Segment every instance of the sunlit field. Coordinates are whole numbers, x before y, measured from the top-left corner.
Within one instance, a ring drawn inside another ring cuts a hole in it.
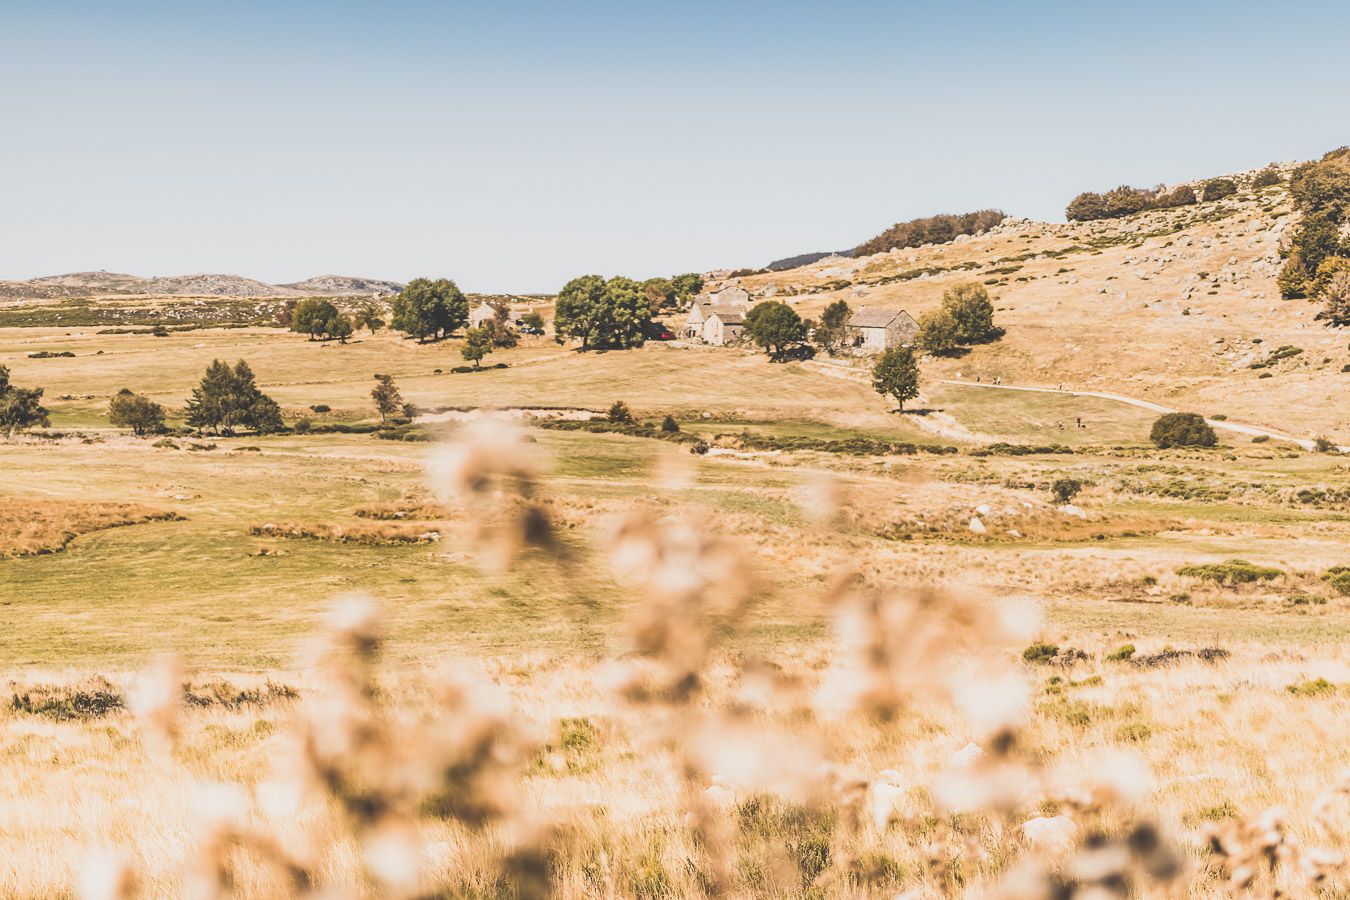
[[[458,341],[421,345],[383,333],[342,346],[269,329],[202,330],[157,337],[13,329],[0,333],[0,363],[48,391],[52,428],[0,442],[0,620],[7,695],[0,746],[14,773],[0,796],[3,893],[61,897],[85,883],[126,888],[87,896],[170,896],[235,887],[242,895],[543,896],[1054,896],[1067,885],[1156,896],[1225,896],[1245,884],[1303,895],[1344,882],[1350,617],[1336,567],[1350,565],[1350,468],[1339,456],[1229,437],[1215,450],[1157,451],[1146,442],[1150,413],[1106,401],[929,384],[911,414],[895,414],[856,372],[817,362],[774,364],[749,351],[665,346],[584,356],[538,338],[489,358],[507,367],[457,375]],[[135,438],[104,420],[109,394],[129,386],[176,410],[212,358],[247,359],[290,423],[369,423],[374,372],[390,373],[426,418],[425,441],[349,433]],[[673,416],[682,440],[554,427],[549,417],[601,415],[619,399],[643,422]],[[1081,483],[1070,507],[1051,496],[1063,478]],[[75,351],[75,358],[28,359],[37,348]]]

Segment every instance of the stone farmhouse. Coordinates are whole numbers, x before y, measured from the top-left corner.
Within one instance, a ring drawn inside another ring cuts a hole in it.
[[[749,308],[749,293],[740,288],[729,288],[722,291],[698,298],[692,303],[678,336],[683,338],[699,340],[719,346],[739,340],[744,329],[745,316]]]
[[[878,353],[892,347],[908,345],[913,341],[919,325],[905,310],[860,308],[852,313],[847,322],[847,326],[851,345],[866,353]]]

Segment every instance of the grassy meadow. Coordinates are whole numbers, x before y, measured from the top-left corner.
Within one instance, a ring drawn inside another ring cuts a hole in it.
[[[160,337],[53,328],[3,328],[0,355],[16,384],[45,387],[52,428],[0,441],[0,664],[5,682],[0,751],[12,774],[0,787],[0,894],[7,896],[425,896],[468,897],[895,896],[1056,896],[1054,885],[1197,898],[1279,889],[1296,896],[1344,896],[1350,833],[1350,591],[1337,588],[1336,567],[1350,565],[1350,461],[1226,434],[1216,449],[1155,451],[1146,441],[1152,413],[1103,400],[928,383],[913,413],[894,414],[858,370],[819,362],[776,365],[749,351],[660,345],[585,355],[536,338],[486,359],[507,367],[457,375],[459,340],[422,346],[382,331],[338,346],[267,328],[205,329]],[[391,373],[438,440],[417,443],[346,433],[138,438],[106,425],[107,398],[125,386],[178,410],[209,361],[245,359],[292,424],[370,422],[372,374]],[[648,422],[667,415],[712,446],[555,427],[517,412],[509,432],[462,421],[471,410],[605,410],[618,399]],[[361,608],[331,617],[335,597],[369,595],[379,614]],[[1066,510],[1050,491],[1063,478],[1082,487]],[[1171,865],[1139,835],[1162,834]],[[168,652],[182,669],[147,676]],[[913,444],[915,452],[880,452],[879,443]],[[1258,817],[1282,806],[1278,827]]]

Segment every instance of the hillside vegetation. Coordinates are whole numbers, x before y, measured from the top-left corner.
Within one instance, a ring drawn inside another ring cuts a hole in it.
[[[979,235],[959,236],[950,243],[891,250],[851,259],[832,258],[785,272],[755,274],[738,279],[755,296],[788,301],[805,318],[817,318],[827,305],[841,299],[856,307],[903,308],[916,318],[937,307],[944,290],[964,282],[981,282],[994,296],[1005,338],[959,358],[932,360],[925,370],[936,377],[1114,392],[1211,414],[1241,415],[1250,422],[1350,441],[1350,407],[1324,401],[1343,392],[1350,380],[1346,333],[1327,326],[1322,302],[1284,298],[1277,279],[1304,220],[1287,181],[1259,177],[1273,169],[1263,168],[1226,177],[1237,189],[1222,198],[1171,208],[1153,208],[1118,217],[1060,224],[1008,218]],[[1326,184],[1324,165],[1309,182]],[[1329,166],[1343,166],[1343,156],[1335,154]],[[1334,190],[1320,192],[1334,202]]]

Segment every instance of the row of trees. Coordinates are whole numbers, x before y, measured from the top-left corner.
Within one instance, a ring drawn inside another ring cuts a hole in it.
[[[1088,221],[1128,216],[1145,210],[1175,208],[1196,204],[1200,198],[1190,185],[1181,185],[1169,191],[1160,186],[1153,188],[1136,188],[1123,185],[1103,194],[1084,192],[1072,199],[1066,208],[1066,218],[1072,221]]]
[[[1236,194],[1240,187],[1233,178],[1219,177],[1203,182],[1198,193],[1191,185],[1180,185],[1168,191],[1162,184],[1152,188],[1137,188],[1123,185],[1105,193],[1084,192],[1076,196],[1066,207],[1066,217],[1071,221],[1088,221],[1123,217],[1147,210],[1177,208],[1203,202],[1213,202]],[[1251,187],[1256,190],[1282,183],[1283,177],[1275,166],[1268,166],[1252,177]]]
[[[368,328],[372,334],[385,326],[380,307],[369,301],[353,313],[344,313],[330,300],[323,298],[307,298],[299,301],[288,301],[277,314],[277,321],[294,332],[308,334],[311,340],[322,339],[336,339],[343,343],[359,328]]]
[[[255,376],[247,363],[241,360],[232,367],[220,360],[214,360],[187,403],[186,423],[192,427],[228,435],[245,428],[260,434],[273,433],[285,429],[279,405],[257,387]],[[125,387],[110,400],[108,414],[111,425],[130,428],[137,437],[165,432],[166,410],[162,405]],[[376,374],[371,396],[383,424],[391,417],[409,413],[392,375]],[[6,374],[0,366],[0,375]]]
[[[1342,229],[1350,219],[1350,146],[1329,152],[1318,161],[1305,163],[1296,169],[1290,178],[1290,192],[1296,207],[1302,214],[1302,220],[1292,234],[1278,282],[1282,293],[1287,298],[1306,297],[1325,304],[1320,316],[1336,326],[1350,326],[1350,242],[1344,239]]]
[[[875,237],[859,245],[853,252],[852,256],[859,257],[899,248],[918,247],[927,244],[947,243],[962,235],[971,235],[983,233],[1003,221],[1008,216],[1000,210],[986,209],[959,215],[943,214],[897,223]]]

